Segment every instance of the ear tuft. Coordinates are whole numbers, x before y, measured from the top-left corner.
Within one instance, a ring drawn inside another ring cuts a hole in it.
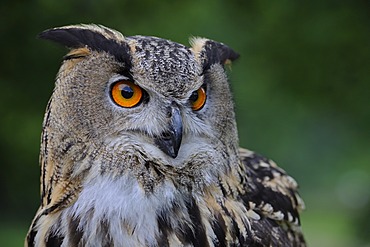
[[[108,41],[124,41],[124,36],[120,33],[116,31],[100,25],[88,24],[90,25],[83,24],[77,25],[66,26],[49,29],[44,31],[38,35],[39,38],[53,41],[63,45],[69,48],[75,49],[87,46],[93,49],[101,46]]]
[[[119,32],[100,25],[96,25],[92,24],[86,25],[83,24],[79,25],[74,25],[54,28],[46,30],[39,34],[38,37],[42,39],[50,40],[63,45],[71,49],[88,48],[91,50],[100,51],[104,51],[114,56],[118,61],[123,62],[129,63],[129,59],[130,50],[127,44],[126,44],[124,36]]]
[[[236,60],[240,55],[227,46],[221,43],[203,38],[190,38],[190,44],[192,45],[192,49],[196,56],[200,61],[203,67],[204,71],[209,69],[211,65],[218,63],[224,65],[230,65],[232,61]]]

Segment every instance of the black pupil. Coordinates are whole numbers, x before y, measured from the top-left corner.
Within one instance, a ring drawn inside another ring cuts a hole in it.
[[[128,85],[124,85],[121,89],[121,93],[122,97],[126,98],[124,99],[129,99],[133,97],[134,93],[133,89],[129,86]]]
[[[198,98],[199,94],[198,96],[198,91],[194,91],[191,95],[189,99],[191,102],[195,102]]]

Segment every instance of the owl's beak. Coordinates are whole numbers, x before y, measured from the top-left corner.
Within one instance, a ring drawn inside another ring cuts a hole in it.
[[[182,139],[182,135],[183,127],[181,114],[178,108],[176,107],[171,107],[168,114],[171,119],[168,128],[168,130],[162,134],[163,135],[157,137],[155,140],[155,144],[165,153],[173,158],[176,158],[178,154],[180,147]]]

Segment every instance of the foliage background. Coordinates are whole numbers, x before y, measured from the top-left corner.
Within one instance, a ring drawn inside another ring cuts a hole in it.
[[[257,151],[272,158],[299,181],[307,209],[302,216],[303,228],[310,246],[334,247],[349,246],[370,246],[370,165],[370,106],[369,102],[370,86],[370,2],[366,0],[261,1],[251,0],[154,1],[106,0],[57,1],[47,0],[13,0],[0,2],[1,35],[0,80],[1,85],[0,98],[1,127],[0,132],[0,199],[0,246],[21,246],[28,227],[39,203],[39,172],[38,161],[39,143],[43,113],[48,99],[52,91],[54,78],[66,49],[35,38],[38,33],[47,28],[78,23],[99,23],[120,30],[126,35],[138,34],[159,36],[186,44],[189,36],[203,36],[226,43],[241,54],[241,58],[234,63],[230,75],[235,98],[241,145]]]

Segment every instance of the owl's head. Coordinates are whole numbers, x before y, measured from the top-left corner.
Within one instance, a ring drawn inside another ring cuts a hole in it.
[[[239,55],[224,44],[202,38],[191,38],[191,48],[162,38],[142,36],[132,36],[126,37],[114,30],[95,25],[77,25],[50,29],[40,34],[41,38],[54,41],[72,49],[65,57],[57,77],[56,84],[44,121],[44,131],[48,132],[49,142],[57,141],[59,146],[70,149],[71,143],[82,143],[86,146],[102,147],[118,155],[125,155],[125,152],[140,153],[142,158],[172,166],[183,166],[194,161],[218,156],[220,160],[237,154],[238,140],[232,99],[224,65],[236,59]]]

